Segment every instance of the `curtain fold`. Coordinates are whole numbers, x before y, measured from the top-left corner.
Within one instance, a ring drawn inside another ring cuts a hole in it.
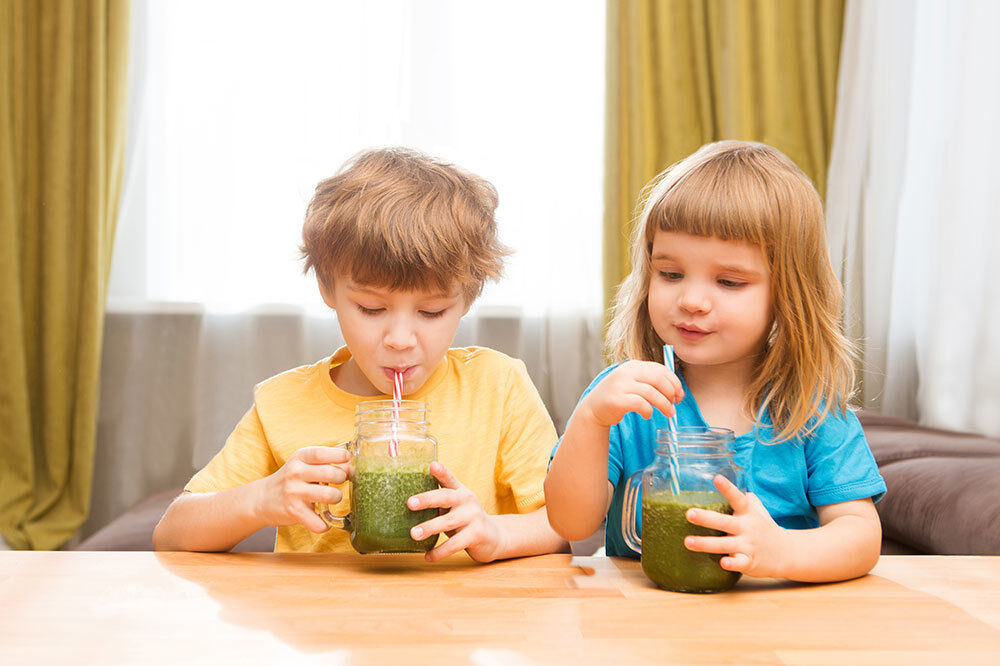
[[[616,286],[629,270],[627,243],[635,207],[643,186],[658,172],[710,141],[726,139],[758,140],[779,148],[798,164],[824,195],[832,137],[844,0],[609,0],[607,27],[607,106],[604,238],[604,277],[605,305],[610,305]]]
[[[831,254],[845,284],[848,333],[863,342],[860,371],[863,406],[914,420],[933,427],[1000,435],[1000,348],[995,331],[1000,330],[1000,289],[990,273],[1000,247],[997,229],[1000,192],[994,184],[1000,136],[996,121],[1000,111],[1000,46],[994,30],[1000,22],[1000,5],[990,0],[943,3],[932,0],[886,0],[877,3],[853,1],[848,2],[834,146],[829,175],[828,224]]]
[[[129,20],[128,0],[44,1],[16,0],[0,4],[0,178],[0,456],[0,534],[13,548],[55,549],[67,541],[87,517],[93,468],[104,305],[124,159]]]

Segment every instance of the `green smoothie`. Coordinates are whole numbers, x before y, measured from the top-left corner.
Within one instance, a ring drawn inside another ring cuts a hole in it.
[[[405,505],[410,496],[439,488],[437,480],[429,471],[429,462],[402,459],[360,456],[354,459],[351,493],[351,544],[358,553],[426,552],[433,548],[437,540],[437,534],[417,542],[409,534],[411,528],[438,515],[437,508],[412,511]]]
[[[718,536],[725,533],[692,524],[685,517],[686,510],[695,507],[732,515],[732,508],[721,494],[709,491],[683,491],[678,496],[668,491],[644,493],[642,504],[642,546],[641,565],[646,575],[661,588],[676,591],[706,593],[723,591],[732,587],[740,577],[741,573],[724,570],[719,563],[722,555],[690,551],[684,545],[685,535]]]

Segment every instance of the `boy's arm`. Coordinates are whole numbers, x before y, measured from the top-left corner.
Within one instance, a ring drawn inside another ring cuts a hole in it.
[[[255,486],[259,481],[247,485],[216,492],[198,493],[184,492],[172,502],[152,534],[154,550],[214,551],[228,551],[245,538],[267,525],[254,514],[254,504]]]
[[[411,538],[421,540],[435,534],[444,533],[450,538],[427,553],[424,558],[432,563],[465,549],[473,559],[480,562],[489,562],[500,559],[568,551],[568,544],[550,527],[544,506],[530,513],[493,515],[487,514],[473,492],[465,486],[441,462],[433,462],[430,467],[431,472],[439,481],[441,488],[414,495],[408,499],[407,506],[412,510],[436,508],[445,512],[411,529]]]
[[[347,471],[340,465],[349,461],[349,453],[343,448],[331,446],[310,446],[298,450],[273,474],[230,489],[203,493],[184,493],[171,504],[154,531],[153,540],[155,550],[226,551],[264,526],[301,524],[314,533],[326,532],[327,525],[314,511],[314,503],[337,504],[342,498],[342,491],[327,484],[343,484],[347,477]]]

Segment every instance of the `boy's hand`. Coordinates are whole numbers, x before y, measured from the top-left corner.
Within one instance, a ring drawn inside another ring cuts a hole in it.
[[[632,360],[622,364],[606,376],[584,399],[581,405],[597,425],[608,428],[617,424],[628,412],[637,412],[647,419],[652,416],[654,407],[669,417],[676,413],[673,404],[682,401],[684,393],[679,378],[664,365],[656,362]]]
[[[733,509],[732,515],[694,508],[687,510],[686,517],[692,524],[725,532],[729,536],[686,536],[684,544],[691,551],[725,554],[720,561],[722,568],[758,577],[781,577],[781,559],[786,552],[782,544],[787,532],[776,524],[758,498],[753,493],[742,493],[732,482],[718,474],[714,480],[715,487],[726,497]]]
[[[430,562],[438,561],[463,549],[477,562],[491,562],[503,549],[503,534],[491,516],[487,515],[475,495],[466,487],[440,462],[432,462],[429,470],[439,481],[441,488],[411,496],[406,505],[412,510],[438,508],[442,510],[441,515],[411,528],[412,539],[420,540],[439,533],[445,533],[449,539],[426,554],[425,559]]]
[[[278,471],[262,479],[261,490],[256,503],[256,514],[269,525],[278,526],[300,524],[315,533],[325,532],[329,526],[314,512],[314,503],[337,504],[342,498],[342,492],[338,489],[325,484],[342,484],[347,478],[347,470],[337,465],[349,462],[350,454],[345,448],[330,446],[310,446],[297,450]]]

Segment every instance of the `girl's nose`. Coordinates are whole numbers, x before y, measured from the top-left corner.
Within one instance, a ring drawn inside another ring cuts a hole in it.
[[[685,311],[693,313],[704,313],[711,310],[711,302],[703,290],[696,288],[688,288],[683,291],[680,296],[679,303],[680,307]]]
[[[416,330],[411,320],[405,316],[393,319],[385,333],[383,341],[386,347],[399,350],[412,348],[416,343]]]

